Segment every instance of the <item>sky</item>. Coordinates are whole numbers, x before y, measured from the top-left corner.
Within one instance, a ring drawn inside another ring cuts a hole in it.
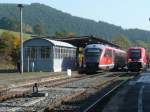
[[[108,23],[120,26],[125,29],[132,28],[137,28],[141,29],[148,30],[150,31],[150,23],[149,19],[150,15],[150,0],[0,0],[0,3],[21,3],[25,4],[36,3],[41,3],[52,7],[62,11],[65,12],[70,13],[71,15],[85,18],[90,19],[97,21],[101,21],[108,22]]]

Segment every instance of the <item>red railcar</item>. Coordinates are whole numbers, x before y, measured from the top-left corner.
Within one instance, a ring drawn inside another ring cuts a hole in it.
[[[108,70],[122,68],[126,66],[126,52],[120,49],[104,45],[98,44],[90,44],[92,45],[87,45],[84,52],[84,61],[86,69],[86,72],[94,72],[98,70]]]
[[[132,47],[128,49],[128,53],[127,60],[128,64],[127,64],[129,72],[130,71],[138,71],[146,69],[149,65],[149,58],[148,53],[146,49],[142,47]]]

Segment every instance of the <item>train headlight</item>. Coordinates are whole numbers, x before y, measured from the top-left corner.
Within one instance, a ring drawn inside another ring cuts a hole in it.
[[[128,62],[131,62],[132,60],[133,59],[128,59]]]
[[[86,64],[83,64],[84,69],[86,66]]]
[[[139,61],[144,61],[141,59],[139,59]]]

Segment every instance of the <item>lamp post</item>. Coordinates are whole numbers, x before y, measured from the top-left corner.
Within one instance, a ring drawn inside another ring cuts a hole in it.
[[[22,11],[23,5],[22,4],[18,4],[18,6],[20,10],[20,44],[21,48],[20,59],[20,67],[21,65],[20,70],[21,74],[23,74],[23,37],[22,24]]]

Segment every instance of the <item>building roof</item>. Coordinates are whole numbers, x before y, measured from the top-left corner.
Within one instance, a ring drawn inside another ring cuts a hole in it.
[[[121,47],[111,42],[98,37],[90,36],[80,36],[82,37],[78,37],[66,38],[57,38],[56,40],[67,42],[77,47],[84,47],[89,44],[99,44],[108,45],[114,47],[119,48]]]
[[[103,39],[103,38],[91,36],[82,36],[76,37],[62,38],[57,38],[53,36],[44,36],[41,38],[47,38],[48,39],[52,38],[52,40],[58,40],[56,41],[66,42],[77,47],[83,47],[83,48],[88,45],[91,44],[99,44],[108,45],[114,47],[119,48],[121,47],[109,41]],[[31,36],[34,37],[39,37],[37,36]]]
[[[30,39],[24,42],[24,43],[38,39],[40,39],[48,41],[54,45],[54,46],[58,46],[67,47],[76,48],[76,47],[66,42],[58,41],[59,40],[54,40],[47,38],[34,38]]]
[[[46,38],[41,38],[47,40],[53,44],[53,45],[58,46],[71,47],[76,48],[76,47],[66,42],[59,41],[55,40],[53,40]]]

